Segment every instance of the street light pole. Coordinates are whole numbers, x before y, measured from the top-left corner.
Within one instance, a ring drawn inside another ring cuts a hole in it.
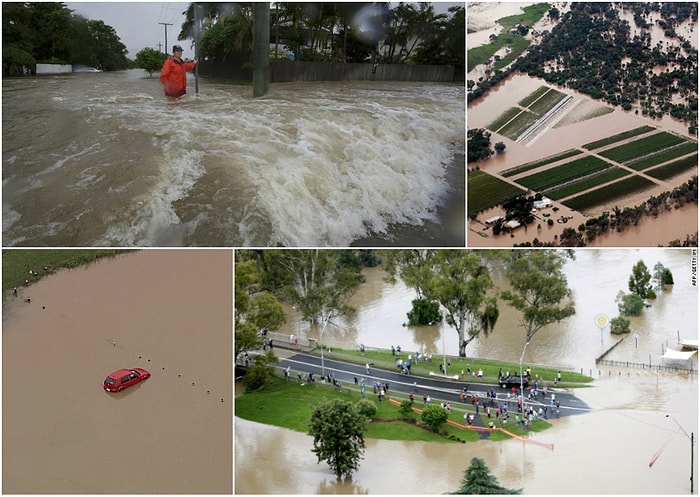
[[[324,351],[323,334],[325,330],[326,326],[328,322],[328,317],[324,322],[322,328],[320,332],[321,347],[321,351],[322,373],[322,379],[325,375],[324,358]]]
[[[686,431],[681,425],[672,415],[666,414],[666,418],[667,417],[671,418],[690,441],[690,493],[693,494],[694,490],[694,431],[689,436]]]
[[[520,359],[520,393],[522,410],[524,413],[524,400],[523,389],[524,391],[523,382],[523,369],[522,369],[524,354],[526,349],[529,344],[529,341],[527,341],[524,346],[523,349]]]

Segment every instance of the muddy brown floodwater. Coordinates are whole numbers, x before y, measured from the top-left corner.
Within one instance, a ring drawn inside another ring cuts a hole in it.
[[[61,271],[23,290],[22,298],[6,305],[3,313],[2,444],[3,493],[140,494],[230,493],[232,489],[232,254],[230,250],[183,251],[147,250],[100,261],[86,268]],[[107,394],[102,387],[103,378],[114,370],[139,366],[152,372],[152,378],[119,394]]]
[[[603,335],[595,324],[595,317],[602,312],[610,318],[617,316],[616,292],[626,289],[633,264],[642,259],[650,270],[659,261],[672,271],[676,284],[666,288],[640,317],[632,317],[631,329],[638,339],[628,336],[605,357],[610,360],[662,364],[661,348],[676,347],[677,337],[698,339],[698,291],[691,281],[693,254],[689,249],[576,249],[576,260],[567,262],[564,269],[576,303],[576,315],[539,331],[524,352],[525,364],[550,364],[593,375],[593,387],[575,391],[591,408],[591,412],[554,421],[552,428],[533,435],[538,441],[555,444],[554,451],[516,441],[445,444],[368,440],[365,459],[351,481],[337,482],[326,465],[316,463],[311,439],[303,434],[239,419],[235,419],[235,493],[345,493],[438,494],[457,490],[472,457],[482,457],[502,485],[511,488],[523,488],[526,494],[683,494],[689,491],[690,456],[689,441],[667,414],[674,417],[688,433],[698,431],[698,391],[697,374],[596,366],[595,358],[619,341],[605,329]],[[380,267],[364,271],[367,280],[351,300],[357,314],[326,329],[323,340],[333,347],[351,348],[359,344],[385,348],[400,344],[405,351],[442,353],[444,341],[446,353],[457,355],[456,332],[447,326],[402,327],[415,292],[401,283],[387,283]],[[467,346],[467,356],[518,362],[523,351],[524,333],[518,322],[519,315],[502,301],[495,331]],[[291,308],[285,332],[319,339],[318,332],[305,325]],[[497,287],[505,290],[508,280],[497,270],[492,276]],[[649,468],[650,459],[667,443],[655,464]],[[697,369],[698,355],[693,356],[693,367]],[[695,447],[695,475],[698,458]]]

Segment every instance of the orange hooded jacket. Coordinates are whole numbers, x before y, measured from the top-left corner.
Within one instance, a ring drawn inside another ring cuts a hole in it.
[[[197,62],[190,62],[178,61],[170,56],[165,62],[161,71],[160,80],[164,87],[165,95],[169,97],[180,97],[186,93],[186,72],[194,69]]]

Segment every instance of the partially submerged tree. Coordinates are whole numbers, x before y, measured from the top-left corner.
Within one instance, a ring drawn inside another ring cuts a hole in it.
[[[408,286],[418,289],[419,293],[427,299],[437,301],[446,310],[446,322],[457,331],[458,337],[459,355],[465,358],[467,345],[482,333],[488,334],[493,329],[498,317],[498,310],[496,298],[488,295],[493,285],[489,272],[482,257],[482,252],[477,251],[440,249],[424,251],[407,250],[388,255],[386,268],[390,275],[399,275]]]
[[[620,314],[624,316],[637,316],[641,315],[644,305],[644,299],[635,293],[625,294],[622,290],[617,293],[616,300]]]
[[[506,488],[499,485],[496,477],[491,474],[483,459],[477,458],[473,458],[470,465],[465,471],[462,483],[462,487],[452,494],[520,494],[523,489],[515,490]]]
[[[628,286],[630,291],[637,294],[643,299],[653,299],[657,297],[650,283],[651,277],[652,277],[648,269],[643,260],[639,260],[633,267],[631,276],[628,281]]]
[[[139,51],[136,55],[135,59],[136,65],[149,73],[149,78],[152,77],[153,71],[159,71],[162,67],[166,57],[166,55],[155,49],[148,47]]]
[[[562,269],[568,253],[552,250],[516,251],[507,271],[507,276],[513,289],[502,292],[502,298],[521,313],[520,325],[526,329],[526,342],[530,341],[537,332],[549,324],[561,321],[575,314],[575,307],[572,299],[572,294]]]
[[[368,418],[355,406],[351,402],[335,399],[318,404],[311,415],[309,433],[313,438],[313,452],[317,455],[318,463],[325,460],[338,478],[349,476],[359,468],[359,462],[363,458],[365,446],[364,433]]]

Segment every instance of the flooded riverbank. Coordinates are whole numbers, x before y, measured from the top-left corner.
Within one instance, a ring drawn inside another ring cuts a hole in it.
[[[654,363],[659,364],[661,343],[675,343],[679,331],[682,337],[696,338],[698,333],[697,290],[690,282],[692,254],[690,249],[575,249],[575,261],[567,261],[564,268],[576,307],[576,314],[561,323],[553,323],[538,333],[526,350],[525,361],[587,371],[595,368],[595,358],[619,339],[605,330],[603,344],[593,318],[603,312],[611,318],[618,314],[615,298],[620,289],[626,291],[633,264],[642,259],[650,270],[658,261],[672,271],[676,284],[662,292],[641,317],[632,317],[632,330],[640,335],[639,352],[654,355]],[[443,347],[447,354],[458,355],[457,332],[445,323],[432,326],[405,326],[415,292],[399,281],[395,284],[388,283],[380,267],[363,270],[367,281],[360,286],[349,303],[358,311],[352,316],[334,321],[324,332],[324,341],[334,347],[353,348],[362,343],[369,347],[389,348],[400,344],[404,350],[442,354]],[[525,332],[519,324],[519,314],[502,300],[499,304],[500,314],[493,332],[472,342],[465,352],[470,356],[517,362],[522,354]],[[287,308],[288,320],[280,332],[320,340],[319,331],[309,326],[293,308]],[[508,284],[503,271],[494,271],[491,276],[497,288],[506,289]],[[630,349],[619,348],[614,352],[621,354]]]
[[[677,375],[632,371],[629,375],[606,377],[596,381],[593,388],[576,391],[596,410],[592,413],[555,420],[552,428],[533,435],[536,439],[554,444],[553,450],[513,440],[501,442],[482,441],[466,444],[448,444],[368,440],[365,458],[351,480],[337,481],[325,463],[317,464],[315,455],[311,451],[312,439],[304,434],[235,418],[235,494],[345,494],[349,493],[414,494],[441,494],[456,491],[473,456],[482,458],[503,487],[523,489],[523,494],[682,494],[688,492],[690,467],[688,450],[689,442],[666,414],[670,413],[687,431],[697,427],[698,388],[696,379]],[[649,467],[650,458],[667,442],[662,454],[653,466]],[[694,470],[697,475],[697,456]]]

